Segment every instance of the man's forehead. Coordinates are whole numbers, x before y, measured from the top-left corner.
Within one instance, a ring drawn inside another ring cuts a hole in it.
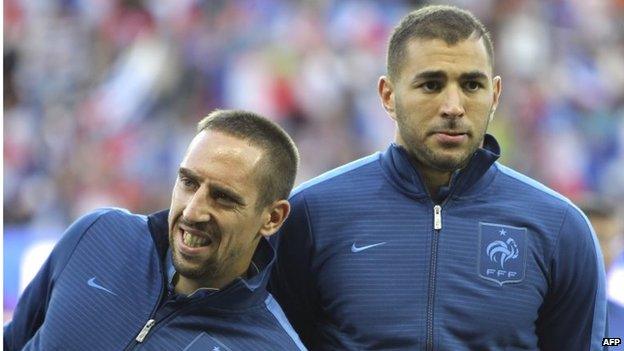
[[[250,144],[246,141],[237,137],[222,133],[213,131],[201,131],[193,140],[189,146],[181,165],[186,168],[190,169],[202,176],[220,177],[231,182],[247,182],[254,176],[262,161],[263,152],[258,148]]]
[[[185,158],[194,157],[203,157],[220,158],[229,161],[238,161],[244,164],[253,165],[257,164],[262,156],[263,152],[260,148],[250,143],[245,139],[222,132],[210,130],[204,130],[197,134],[190,143],[186,153]]]
[[[464,73],[471,71],[481,71],[491,77],[492,73],[491,61],[488,54],[483,38],[470,37],[455,43],[450,43],[438,38],[413,38],[408,41],[406,47],[406,54],[403,63],[404,67],[410,67],[412,71],[446,71],[452,69],[466,71]]]

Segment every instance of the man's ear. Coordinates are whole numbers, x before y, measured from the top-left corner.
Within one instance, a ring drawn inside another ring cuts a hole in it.
[[[277,232],[284,222],[289,214],[290,210],[290,203],[286,200],[278,200],[273,203],[265,208],[263,214],[263,223],[258,233],[265,237],[269,237]]]
[[[493,119],[495,111],[498,106],[500,100],[500,96],[502,91],[502,80],[500,76],[495,76],[492,81],[493,85],[492,107],[491,109],[489,119],[491,123],[492,118]]]
[[[383,107],[392,119],[396,120],[395,109],[395,102],[394,89],[391,81],[389,77],[385,76],[380,76],[378,83],[378,93],[380,97],[381,101]]]

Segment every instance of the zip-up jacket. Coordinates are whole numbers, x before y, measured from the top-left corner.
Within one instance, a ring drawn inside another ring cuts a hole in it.
[[[272,275],[270,288],[305,345],[314,350],[599,350],[605,333],[606,311],[604,266],[596,237],[585,216],[570,201],[539,183],[498,163],[499,147],[493,136],[486,135],[483,147],[477,150],[466,167],[453,173],[449,186],[441,188],[438,202],[432,199],[404,149],[393,144],[384,153],[377,153],[333,170],[299,186],[291,196],[292,212],[278,235],[278,259]]]
[[[4,350],[206,350],[210,351],[247,350],[298,350],[304,348],[275,301],[265,288],[269,270],[276,255],[267,240],[262,239],[253,257],[254,270],[247,279],[238,278],[222,290],[200,289],[188,296],[173,293],[171,280],[174,272],[168,241],[167,210],[149,216],[135,215],[121,209],[102,209],[82,217],[69,227],[41,269],[21,297],[12,320],[4,329]]]

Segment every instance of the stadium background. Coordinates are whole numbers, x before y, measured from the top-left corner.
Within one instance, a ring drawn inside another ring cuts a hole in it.
[[[297,183],[386,146],[393,136],[394,126],[381,107],[376,91],[377,78],[385,72],[385,52],[389,33],[401,17],[424,1],[298,1],[276,0],[251,1],[29,0],[4,0],[4,320],[9,319],[19,295],[68,224],[82,214],[99,206],[120,206],[142,214],[167,207],[178,164],[194,132],[196,122],[214,108],[241,108],[256,111],[274,119],[290,132],[300,148],[302,160]],[[446,2],[472,10],[492,32],[496,54],[496,72],[503,77],[502,101],[490,130],[502,142],[502,162],[535,178],[580,203],[624,203],[624,0],[464,0]],[[607,245],[614,255],[622,250],[622,229]],[[617,281],[609,289],[624,291],[624,280]],[[614,212],[622,219],[621,207]]]

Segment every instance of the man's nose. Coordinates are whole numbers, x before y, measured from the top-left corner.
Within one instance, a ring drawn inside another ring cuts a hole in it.
[[[444,100],[441,106],[441,113],[442,117],[449,118],[456,118],[464,116],[465,112],[463,105],[462,93],[459,87],[453,86],[452,85],[447,87],[445,94],[443,98]]]
[[[200,187],[193,195],[190,200],[186,205],[183,211],[183,215],[186,220],[193,222],[205,222],[209,221],[211,217],[210,212],[210,205],[208,197],[207,191]]]

